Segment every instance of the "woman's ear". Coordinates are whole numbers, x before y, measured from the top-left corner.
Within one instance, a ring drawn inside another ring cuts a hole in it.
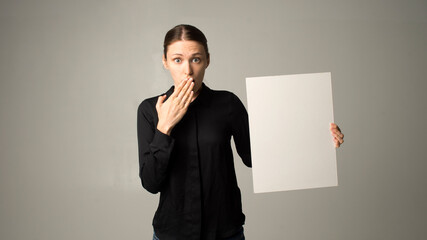
[[[207,60],[207,64],[205,69],[209,66],[210,62],[210,56],[208,56]]]
[[[166,58],[164,54],[162,56],[162,60],[164,68],[167,69],[168,69],[167,59]]]

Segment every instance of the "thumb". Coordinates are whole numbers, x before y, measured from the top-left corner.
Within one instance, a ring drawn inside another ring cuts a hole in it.
[[[156,104],[156,108],[159,108],[163,103],[165,99],[166,95],[161,95],[163,96],[159,96]]]

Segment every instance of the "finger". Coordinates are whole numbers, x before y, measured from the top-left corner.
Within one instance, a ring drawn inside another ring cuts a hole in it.
[[[338,147],[344,143],[344,141],[345,140],[341,139],[334,138],[333,140],[336,147]]]
[[[334,141],[341,143],[345,142],[344,141],[342,138],[338,137],[334,137]]]
[[[333,132],[332,135],[337,138],[342,138],[340,133],[336,132]]]
[[[337,148],[339,146],[339,142],[335,139],[333,139],[335,148]]]
[[[170,97],[172,98],[170,99],[175,99],[177,97],[181,90],[184,86],[186,82],[186,80],[182,80],[184,81],[181,81],[177,87],[176,87],[174,91]]]
[[[156,104],[156,109],[160,108],[160,107],[163,103],[166,96],[167,95],[161,95],[163,96],[159,96]]]
[[[190,94],[194,91],[192,91],[194,87],[194,83],[192,82],[190,82],[189,86],[183,96],[181,102],[181,104],[185,106],[186,104],[191,102],[192,96],[190,98]]]
[[[337,125],[334,123],[330,123],[330,128],[331,130],[336,129],[341,132],[341,130],[338,125]]]
[[[195,92],[191,91],[187,101],[184,106],[186,108],[188,108],[189,104],[190,104],[193,97],[194,93]]]
[[[338,130],[331,130],[333,135],[339,137],[339,138],[343,138],[345,136]]]
[[[331,131],[331,135],[335,137],[336,137],[340,134],[335,130],[331,130],[333,129],[329,130]]]
[[[334,141],[339,142],[339,143],[343,142],[343,139],[339,137],[334,137]]]
[[[183,96],[184,96],[191,82],[191,80],[190,82],[188,78],[187,80],[183,80],[183,82],[185,82],[184,86],[180,89],[180,91],[177,96],[176,99],[177,103],[180,104],[181,104]]]

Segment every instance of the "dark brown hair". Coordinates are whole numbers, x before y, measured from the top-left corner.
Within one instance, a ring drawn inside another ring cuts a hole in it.
[[[191,25],[184,24],[180,24],[171,29],[166,33],[163,46],[164,48],[164,52],[163,52],[166,59],[167,54],[168,46],[174,42],[182,40],[195,41],[199,43],[204,47],[207,57],[208,59],[209,57],[209,53],[207,44],[207,40],[204,34],[197,28]]]

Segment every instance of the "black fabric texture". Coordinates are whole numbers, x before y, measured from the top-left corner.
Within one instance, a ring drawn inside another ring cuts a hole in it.
[[[152,194],[160,193],[159,204],[153,220],[153,226],[157,236],[162,240],[182,239],[189,240],[213,240],[229,237],[239,232],[245,221],[245,216],[242,211],[241,194],[237,182],[231,145],[231,138],[233,137],[237,152],[246,166],[251,167],[250,141],[249,134],[248,115],[244,106],[237,96],[231,92],[212,90],[203,84],[200,94],[190,105],[182,120],[175,126],[169,136],[157,130],[158,117],[155,106],[159,96],[144,100],[138,108],[137,119],[140,175],[142,186]],[[174,92],[174,86],[166,92],[167,98]]]

